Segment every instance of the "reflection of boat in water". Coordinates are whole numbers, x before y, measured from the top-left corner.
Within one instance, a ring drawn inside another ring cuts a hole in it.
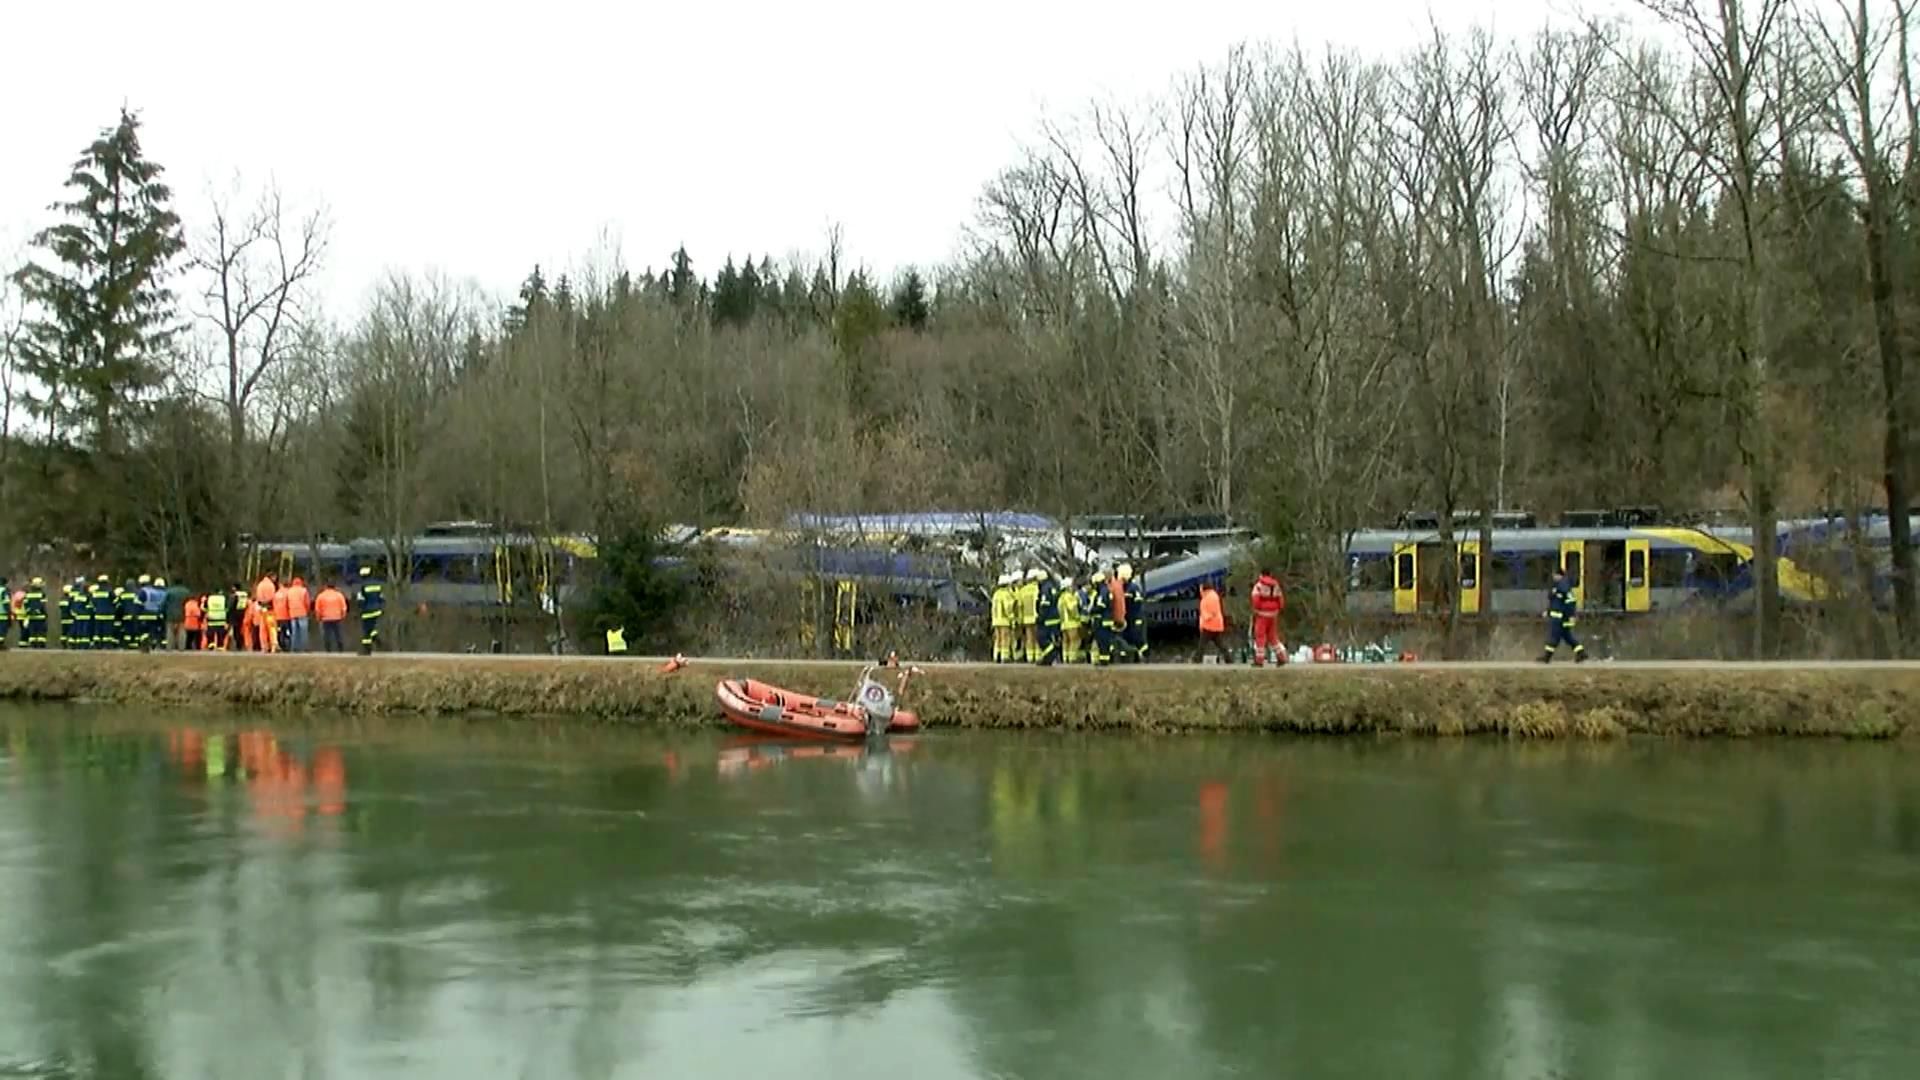
[[[869,730],[869,709],[862,704],[842,702],[797,693],[749,679],[727,679],[717,683],[716,694],[723,713],[735,724],[756,732],[784,737],[858,742],[867,737]],[[909,733],[919,730],[918,716],[904,710],[894,710],[884,729],[889,733]],[[891,705],[891,696],[877,682],[863,681],[862,695],[877,692]]]
[[[837,744],[749,735],[729,738],[719,752],[717,765],[720,775],[737,775],[789,761],[814,760],[831,760],[857,765],[876,759],[912,752],[915,739],[897,737],[870,744],[841,743]]]

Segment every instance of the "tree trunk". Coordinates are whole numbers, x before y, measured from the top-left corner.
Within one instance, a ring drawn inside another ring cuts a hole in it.
[[[1881,367],[1885,427],[1883,448],[1884,482],[1889,519],[1891,574],[1897,634],[1894,652],[1900,656],[1910,655],[1918,632],[1913,564],[1906,435],[1908,424],[1903,354],[1888,256],[1885,185],[1876,177],[1877,163],[1869,158],[1865,231],[1870,288]],[[1869,144],[1862,149],[1871,156],[1876,150]],[[1871,123],[1862,126],[1871,140]]]

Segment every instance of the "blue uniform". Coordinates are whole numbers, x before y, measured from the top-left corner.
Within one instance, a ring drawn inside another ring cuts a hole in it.
[[[1547,639],[1541,662],[1550,662],[1561,644],[1572,647],[1576,662],[1584,661],[1584,649],[1573,633],[1577,614],[1577,604],[1573,594],[1576,586],[1570,574],[1563,573],[1550,587],[1546,617],[1548,626]]]
[[[114,649],[117,645],[117,634],[115,630],[115,607],[112,589],[103,577],[89,588],[89,599],[92,612],[90,631],[90,647],[94,649]]]
[[[1125,643],[1133,658],[1133,662],[1140,663],[1145,661],[1148,648],[1143,591],[1138,577],[1131,577],[1123,584],[1123,593],[1126,603],[1127,617],[1125,631]]]
[[[47,644],[48,621],[47,598],[43,585],[37,582],[29,585],[23,596],[23,645],[30,649],[44,649]]]
[[[1040,655],[1032,659],[1039,665],[1050,666],[1058,662],[1060,653],[1061,620],[1059,606],[1059,591],[1052,581],[1042,581],[1040,585],[1038,600],[1038,640],[1041,648]]]
[[[359,595],[360,619],[362,632],[361,645],[363,653],[370,655],[378,646],[382,615],[384,611],[384,588],[378,579],[369,579],[362,582]]]

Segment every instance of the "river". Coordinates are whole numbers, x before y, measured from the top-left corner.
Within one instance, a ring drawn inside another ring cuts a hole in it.
[[[716,734],[684,737],[485,721],[277,720],[47,707],[0,709],[0,1077],[615,1077],[1048,1078],[1291,1077],[1446,1078],[1905,1077],[1920,1069],[1920,760],[1914,747],[1801,742],[1553,744],[928,735],[879,753],[752,746]]]

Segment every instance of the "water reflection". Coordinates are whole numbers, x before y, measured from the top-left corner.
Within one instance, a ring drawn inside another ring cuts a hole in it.
[[[1919,1002],[1915,754],[1879,747],[1655,747],[1513,753],[1501,746],[922,736],[869,747],[466,725],[367,732],[320,723],[153,726],[136,716],[0,711],[0,1009],[0,1077],[29,1063],[84,1076],[965,1076],[1895,1076],[1917,1048],[1909,1020]]]

